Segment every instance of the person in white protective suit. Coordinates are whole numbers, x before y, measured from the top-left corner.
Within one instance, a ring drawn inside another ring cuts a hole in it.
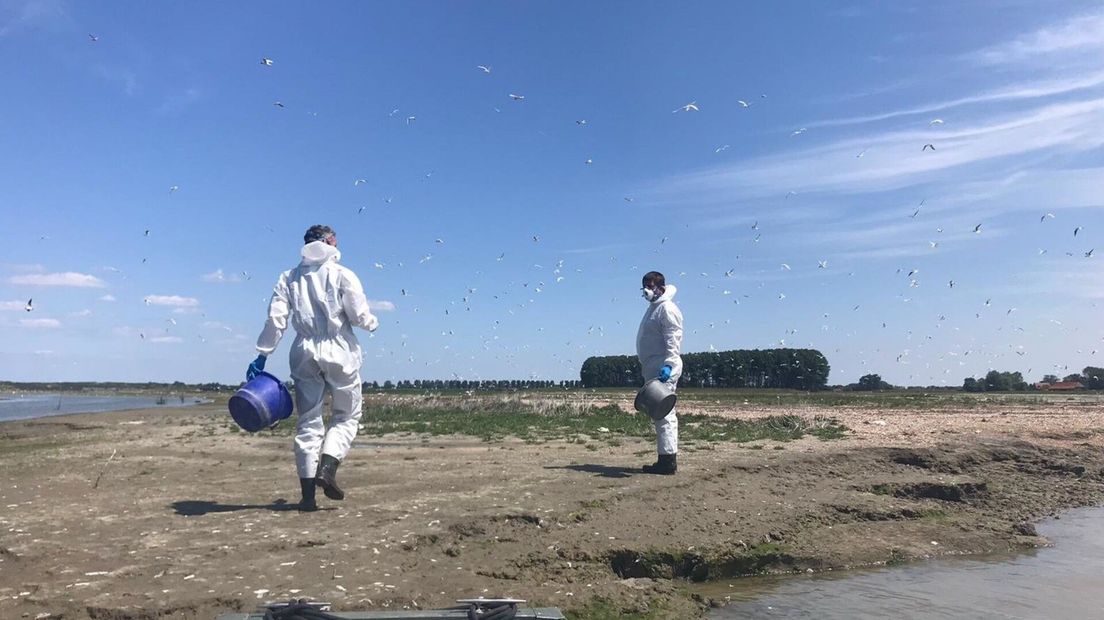
[[[277,347],[289,323],[297,333],[289,355],[298,419],[294,448],[302,495],[299,507],[302,511],[316,511],[315,486],[321,486],[327,498],[341,501],[345,495],[336,482],[336,471],[349,450],[357,432],[362,411],[361,350],[352,326],[374,331],[380,323],[371,312],[360,281],[354,272],[338,263],[340,256],[335,232],[328,226],[314,225],[305,232],[300,265],[279,275],[270,301],[267,320],[256,346],[259,355],[247,372],[247,380],[264,368],[265,360]],[[322,411],[324,394],[331,393],[332,418],[329,429],[325,428]]]
[[[645,383],[655,378],[669,383],[674,390],[682,373],[683,365],[680,355],[683,335],[683,315],[672,299],[677,291],[675,285],[666,285],[664,275],[653,270],[643,276],[641,294],[649,303],[639,326],[636,342],[637,353]],[[677,470],[678,434],[678,420],[674,409],[666,417],[654,421],[657,437],[657,463],[643,466],[643,473],[673,475]]]

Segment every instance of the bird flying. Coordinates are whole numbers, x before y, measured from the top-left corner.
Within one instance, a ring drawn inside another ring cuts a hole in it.
[[[933,152],[935,148],[933,144],[929,143],[925,144],[922,148],[922,152],[930,148]]]
[[[480,70],[486,74],[490,74],[491,72],[491,67],[483,65],[477,65],[476,68]]]
[[[267,67],[273,66],[274,62],[273,60],[265,57],[263,57],[260,62],[263,66],[269,66]]]
[[[677,108],[671,112],[676,113],[681,111],[685,112],[696,111],[700,111],[695,101],[694,101]]]

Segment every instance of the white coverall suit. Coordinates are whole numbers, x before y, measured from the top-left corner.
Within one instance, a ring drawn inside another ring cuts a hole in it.
[[[297,334],[290,351],[290,373],[294,381],[296,406],[298,417],[295,452],[299,478],[314,478],[322,453],[343,460],[356,436],[362,411],[362,400],[360,370],[362,358],[360,345],[352,329],[353,325],[372,331],[378,327],[379,321],[370,311],[361,283],[355,273],[338,263],[340,251],[322,241],[314,241],[303,246],[300,266],[280,274],[270,302],[268,319],[255,348],[267,357],[276,349],[289,322]],[[332,395],[332,416],[330,429],[326,430],[322,414],[323,398],[327,387]]]
[[[662,367],[666,365],[672,367],[671,377],[668,383],[675,389],[683,367],[680,355],[683,333],[683,317],[681,312],[673,301],[677,288],[668,283],[662,296],[649,303],[639,327],[636,341],[637,353],[642,369],[643,380],[646,382],[659,377]],[[678,420],[674,409],[666,417],[654,421],[657,437],[657,452],[661,455],[678,454]]]

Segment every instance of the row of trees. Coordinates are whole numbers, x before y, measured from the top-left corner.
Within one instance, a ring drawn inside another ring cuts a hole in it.
[[[991,370],[982,378],[967,377],[963,383],[963,390],[970,392],[1003,391],[1026,391],[1031,387],[1024,379],[1021,372],[1003,372]],[[1041,382],[1051,384],[1061,382],[1079,382],[1087,389],[1104,389],[1104,368],[1100,368],[1088,366],[1080,373],[1070,374],[1060,378],[1056,375],[1050,374],[1044,376]]]
[[[736,350],[717,352],[690,353],[682,355],[683,373],[678,382],[678,386],[734,388],[752,387],[757,388],[777,388],[807,390],[819,390],[826,386],[830,367],[824,355],[813,349],[769,349],[765,350]],[[636,356],[593,356],[584,361],[580,374],[582,387],[624,387],[639,386],[642,380],[640,364]]]

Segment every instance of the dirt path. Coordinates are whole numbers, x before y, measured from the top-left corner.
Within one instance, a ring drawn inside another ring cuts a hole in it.
[[[339,473],[349,499],[339,503],[322,499],[324,511],[303,515],[292,509],[298,493],[289,439],[248,437],[230,431],[221,408],[80,415],[0,424],[0,532],[0,618],[214,618],[219,612],[250,609],[259,602],[300,596],[333,601],[336,609],[442,607],[469,596],[514,596],[575,612],[656,610],[657,617],[694,617],[711,602],[689,593],[687,582],[764,571],[824,570],[1040,545],[1031,522],[1066,508],[1104,502],[1104,425],[1099,404],[1017,408],[996,403],[968,410],[913,411],[711,408],[712,414],[750,417],[781,413],[834,416],[853,431],[843,440],[720,445],[681,453],[677,477],[654,477],[635,473],[651,457],[652,444],[633,440],[595,450],[573,443],[483,443],[470,438],[397,437],[361,438]]]

